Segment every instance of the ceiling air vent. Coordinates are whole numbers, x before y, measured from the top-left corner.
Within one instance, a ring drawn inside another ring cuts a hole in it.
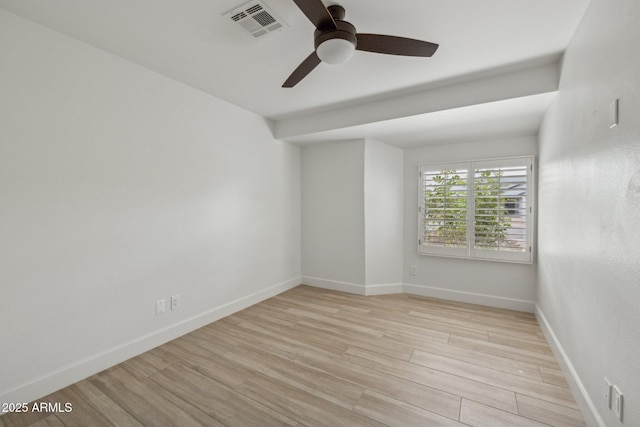
[[[283,20],[273,13],[262,1],[252,0],[237,7],[224,14],[223,16],[238,24],[247,31],[255,38],[261,38],[273,32],[284,28],[286,25]]]

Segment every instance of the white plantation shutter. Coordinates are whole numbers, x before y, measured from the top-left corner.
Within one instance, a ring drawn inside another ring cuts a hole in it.
[[[463,256],[467,253],[468,243],[467,220],[468,204],[468,164],[441,164],[428,166],[421,169],[421,184],[422,192],[420,212],[422,233],[421,234],[421,253],[445,254],[452,256]]]
[[[516,158],[424,165],[420,165],[419,220],[419,253],[424,254],[527,263],[532,262],[532,243],[533,157],[520,157]]]
[[[507,261],[530,262],[531,258],[530,229],[530,195],[531,187],[529,183],[532,172],[532,158],[516,158],[477,162],[472,162],[474,173],[473,184],[474,228],[473,232],[474,238],[471,254],[474,258],[495,259]]]

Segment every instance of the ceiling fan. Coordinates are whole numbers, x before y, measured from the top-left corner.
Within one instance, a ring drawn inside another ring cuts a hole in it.
[[[357,33],[355,27],[348,22],[343,20],[345,16],[345,10],[342,6],[336,5],[325,7],[321,0],[293,0],[316,28],[314,35],[315,50],[299,65],[284,83],[282,87],[291,88],[297,84],[322,62],[330,64],[340,64],[349,59],[355,50],[395,55],[425,57],[431,57],[440,46],[434,43],[402,37],[375,34]]]

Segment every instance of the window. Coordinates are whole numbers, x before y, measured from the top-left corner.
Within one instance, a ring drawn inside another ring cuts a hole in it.
[[[419,228],[418,245],[420,254],[527,263],[532,263],[533,185],[533,157],[520,157],[514,158],[439,164],[420,165],[419,218]]]

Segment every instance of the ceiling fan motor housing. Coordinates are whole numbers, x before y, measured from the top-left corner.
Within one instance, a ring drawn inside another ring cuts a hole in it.
[[[314,33],[315,42],[314,43],[316,49],[324,42],[328,40],[337,38],[349,41],[355,47],[357,43],[356,34],[356,28],[350,23],[345,21],[337,20],[335,22],[337,29],[322,30],[316,29]]]

